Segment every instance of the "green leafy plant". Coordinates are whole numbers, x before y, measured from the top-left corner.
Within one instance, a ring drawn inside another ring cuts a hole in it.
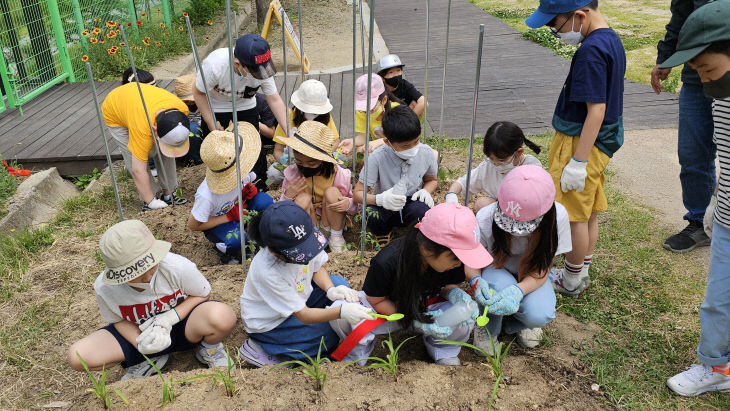
[[[327,377],[326,372],[321,369],[322,364],[331,362],[328,357],[322,357],[322,348],[327,349],[324,342],[324,338],[322,336],[321,340],[316,358],[313,358],[307,354],[300,350],[290,350],[300,353],[306,357],[307,362],[300,360],[291,360],[280,363],[272,367],[273,369],[290,366],[295,366],[300,367],[288,370],[286,372],[296,371],[300,371],[304,374],[310,376],[315,382],[315,388],[317,391],[321,391],[325,384]]]
[[[552,50],[559,55],[566,58],[571,58],[577,49],[577,47],[563,43],[551,33],[549,29],[545,28],[539,28],[541,29],[529,30],[522,34],[523,38],[534,42]]]
[[[168,379],[163,376],[160,369],[156,366],[154,362],[148,357],[144,354],[142,354],[146,360],[154,369],[162,381],[163,385],[162,400],[159,406],[164,407],[168,403],[175,401],[175,395],[173,387],[176,382],[172,378]],[[208,377],[206,375],[199,377]]]
[[[90,173],[86,174],[73,178],[73,182],[79,189],[84,190],[92,182],[97,179],[101,177],[101,174],[97,168],[94,168]]]
[[[111,399],[109,394],[112,392],[116,393],[125,404],[128,404],[128,401],[124,394],[119,390],[115,388],[109,391],[106,385],[106,379],[109,371],[102,367],[100,378],[96,379],[81,356],[77,351],[76,355],[87,374],[92,384],[93,388],[88,389],[88,391],[93,392],[102,402],[107,410],[111,408]]]
[[[236,378],[232,376],[232,372],[235,368],[235,364],[232,359],[229,352],[228,348],[226,348],[227,360],[227,368],[217,368],[215,373],[209,375],[215,383],[219,383],[224,386],[226,393],[227,397],[233,397],[234,393],[236,390],[235,384]]]
[[[184,11],[189,15],[190,20],[192,25],[202,25],[213,18],[219,11],[225,8],[225,0],[190,0]]]
[[[363,359],[374,361],[365,367],[367,369],[381,368],[392,374],[395,383],[398,381],[398,377],[397,373],[398,365],[399,351],[406,342],[415,337],[413,336],[407,338],[401,342],[398,346],[394,348],[394,344],[390,332],[388,333],[388,339],[381,342],[382,346],[388,349],[388,353],[385,358],[375,357],[368,357]],[[364,360],[360,359],[352,362]]]

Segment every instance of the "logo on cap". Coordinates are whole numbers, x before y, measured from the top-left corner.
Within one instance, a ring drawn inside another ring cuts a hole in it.
[[[513,201],[509,201],[507,205],[507,207],[505,211],[505,214],[509,214],[514,216],[515,217],[519,218],[520,217],[519,212],[521,209],[521,205],[520,207],[519,203]]]
[[[260,55],[254,56],[254,60],[256,64],[259,64],[264,63],[270,60],[271,56],[271,51],[267,50],[265,53]]]
[[[305,237],[307,233],[306,232],[303,225],[297,226],[290,225],[289,228],[290,230],[298,240],[300,240]]]

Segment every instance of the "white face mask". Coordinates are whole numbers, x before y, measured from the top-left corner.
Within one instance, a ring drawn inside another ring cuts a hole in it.
[[[416,146],[406,150],[401,151],[397,151],[393,149],[394,153],[400,158],[407,161],[413,158],[417,155],[419,148],[418,144]]]
[[[507,164],[500,165],[494,166],[494,167],[498,173],[503,175],[508,173],[510,171],[516,167],[511,163]]]
[[[559,33],[557,34],[560,40],[565,43],[571,45],[578,45],[583,41],[585,37],[581,34],[582,28],[582,24],[577,32],[573,31],[574,27],[575,19],[575,15],[573,15],[573,21],[571,25],[571,32]]]
[[[155,282],[158,271],[155,271],[155,272],[152,276],[149,283],[144,282],[132,283],[126,283],[131,287],[132,287],[143,290],[147,290],[154,289],[154,282]]]
[[[311,121],[315,119],[318,115],[317,114],[309,113],[303,113],[304,115],[305,120]]]

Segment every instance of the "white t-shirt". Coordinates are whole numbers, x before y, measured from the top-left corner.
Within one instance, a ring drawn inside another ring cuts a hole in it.
[[[214,112],[232,112],[229,61],[229,48],[221,48],[213,51],[203,60],[202,67],[210,96],[211,103]],[[249,75],[243,77],[233,72],[236,92],[236,106],[238,111],[248,110],[256,107],[255,95],[260,90],[265,95],[273,95],[278,93],[273,76],[264,80],[258,80]],[[196,79],[196,88],[201,92],[205,92],[202,77],[198,72]]]
[[[212,217],[219,216],[227,213],[235,204],[238,198],[238,192],[237,187],[225,194],[216,194],[211,192],[207,184],[207,180],[205,178],[196,192],[194,204],[191,213],[194,219],[201,223],[205,223]],[[242,180],[242,186],[248,184],[256,179],[256,174],[251,172]]]
[[[170,252],[160,261],[157,271],[153,276],[151,282],[155,287],[141,292],[132,289],[127,283],[116,285],[109,285],[102,282],[103,273],[98,276],[94,284],[97,299],[102,319],[110,324],[125,320],[141,324],[151,317],[169,310],[181,303],[189,296],[207,297],[210,293],[212,287],[194,263],[182,256]]]
[[[487,196],[496,200],[499,186],[507,173],[502,174],[498,170],[489,160],[485,159],[474,169],[472,169],[469,187],[470,194],[474,194],[484,192]],[[533,165],[542,166],[539,160],[535,157],[529,154],[525,154],[523,163],[520,165]],[[465,190],[467,178],[466,173],[456,181],[461,185],[463,191]]]
[[[323,250],[306,265],[302,265],[287,263],[281,260],[273,254],[267,248],[263,248],[256,254],[251,263],[240,300],[242,322],[247,333],[261,333],[269,331],[275,328],[293,314],[305,308],[307,300],[312,292],[312,277],[328,260],[328,254]]]
[[[480,231],[481,243],[492,255],[495,251],[494,244],[494,238],[492,234],[493,218],[498,203],[493,203],[479,210],[476,216]],[[562,204],[555,202],[558,237],[558,244],[555,256],[572,251],[572,245],[569,216],[566,210]],[[511,247],[510,251],[511,255],[505,264],[505,268],[512,274],[517,275],[520,261],[527,250],[529,236],[520,237],[512,235],[510,243]]]

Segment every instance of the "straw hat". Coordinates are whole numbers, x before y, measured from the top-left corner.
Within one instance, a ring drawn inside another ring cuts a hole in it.
[[[210,132],[204,140],[200,148],[200,156],[206,166],[206,180],[210,191],[216,194],[225,194],[237,188],[237,175],[235,166],[235,150],[234,133],[227,131],[214,130]],[[254,126],[246,122],[238,122],[238,132],[240,140],[240,161],[239,166],[242,177],[248,174],[254,166],[258,158],[261,148],[261,140]]]
[[[176,95],[184,102],[194,102],[193,93],[193,89],[196,79],[196,74],[190,74],[177,77],[174,82],[174,90]]]
[[[337,140],[332,130],[322,123],[315,121],[303,121],[292,138],[280,138],[282,143],[305,155],[315,159],[332,163],[337,164],[337,160],[331,154],[336,148]]]
[[[333,108],[327,96],[327,90],[325,85],[319,81],[312,78],[301,83],[300,87],[291,95],[291,101],[293,105],[303,112],[320,115],[330,113]]]

